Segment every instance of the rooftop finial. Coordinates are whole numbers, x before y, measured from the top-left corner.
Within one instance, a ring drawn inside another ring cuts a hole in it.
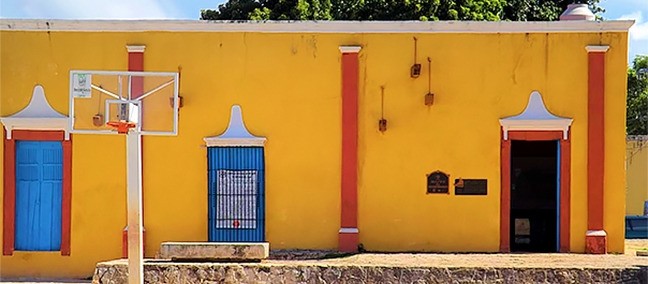
[[[578,20],[593,21],[595,20],[595,16],[589,8],[587,4],[569,4],[566,10],[559,17],[560,21],[567,21]]]

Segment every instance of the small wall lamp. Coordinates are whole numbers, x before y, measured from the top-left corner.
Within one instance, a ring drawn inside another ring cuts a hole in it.
[[[417,39],[418,38],[414,37],[414,63],[411,68],[410,71],[410,75],[412,78],[416,78],[420,76],[421,70],[421,64],[417,63]]]
[[[178,90],[180,90],[181,75],[182,71],[182,67],[180,64],[178,67],[178,83],[177,81],[178,86]],[[183,97],[179,95],[178,98],[178,109],[182,108],[183,106]],[[174,105],[174,98],[172,95],[169,99],[171,109]]]
[[[426,106],[430,106],[433,105],[434,101],[434,95],[431,91],[431,58],[429,57],[427,58],[428,64],[428,93],[425,95],[424,100]]]
[[[381,86],[381,118],[379,121],[379,131],[382,132],[386,131],[387,129],[387,121],[384,117],[384,91],[385,87],[383,86]]]
[[[183,106],[183,98],[182,96],[178,96],[178,109],[182,108]],[[169,99],[170,107],[172,107],[173,109],[174,103],[174,98],[172,95]]]

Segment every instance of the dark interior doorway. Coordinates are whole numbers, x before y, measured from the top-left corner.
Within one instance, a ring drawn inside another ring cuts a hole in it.
[[[511,251],[540,252],[557,252],[558,244],[558,199],[558,156],[559,147],[557,141],[517,141],[513,140],[511,146],[511,218],[510,223]]]

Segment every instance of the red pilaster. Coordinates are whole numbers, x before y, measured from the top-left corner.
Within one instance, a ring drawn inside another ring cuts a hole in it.
[[[72,191],[71,189],[72,179],[72,137],[69,137],[69,140],[62,141],[63,155],[63,179],[62,184],[63,188],[62,195],[62,226],[61,255],[71,255],[71,213],[72,199],[71,195]]]
[[[501,143],[501,185],[500,208],[500,252],[510,252],[510,212],[511,198],[510,194],[511,178],[511,163],[510,165],[511,157],[511,140],[509,139],[504,140],[504,135],[502,132]]]
[[[3,255],[12,255],[14,250],[15,224],[15,139],[7,139],[7,134],[6,132],[3,138],[4,144],[4,168],[3,172],[4,176],[3,205]]]
[[[342,153],[341,176],[341,227],[339,231],[339,242],[338,249],[341,251],[350,252],[357,251],[357,247],[359,242],[358,238],[357,217],[357,165],[358,153],[357,149],[358,141],[358,90],[359,66],[358,53],[362,47],[356,46],[341,46],[340,50],[342,53]]]
[[[128,71],[144,71],[143,59],[145,46],[141,45],[127,45],[128,55]],[[143,94],[143,77],[132,77],[131,82],[131,93],[134,99]]]
[[[559,157],[560,161],[560,206],[560,252],[570,252],[570,227],[571,195],[570,185],[571,183],[571,132],[569,132],[569,136],[567,140],[560,140],[560,152],[561,156]]]
[[[127,45],[128,57],[128,71],[144,71],[144,52],[146,46],[142,45]],[[140,96],[144,93],[144,77],[131,77],[131,92],[132,98],[136,98]],[[128,242],[127,225],[122,232],[122,258],[128,258]],[[145,231],[143,228],[143,239],[144,239],[142,248],[144,249],[145,241]],[[144,140],[142,137],[141,142],[141,148],[143,153],[144,145]],[[144,170],[144,162],[143,158],[141,163],[142,167],[142,177]],[[144,194],[144,183],[142,179],[142,199]],[[144,208],[142,204],[142,212]]]
[[[586,236],[586,253],[602,254],[607,253],[606,235],[603,222],[604,210],[604,115],[605,60],[605,56],[608,46],[587,46],[588,56],[588,150],[588,230]]]

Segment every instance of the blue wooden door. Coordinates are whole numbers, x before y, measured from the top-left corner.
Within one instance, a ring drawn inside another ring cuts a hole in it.
[[[15,240],[15,249],[29,251],[60,251],[61,239],[62,188],[62,172],[63,152],[61,142],[53,141],[16,141],[16,177]]]
[[[264,147],[209,147],[208,151],[209,199],[209,241],[220,242],[265,242],[265,217],[264,194]]]

